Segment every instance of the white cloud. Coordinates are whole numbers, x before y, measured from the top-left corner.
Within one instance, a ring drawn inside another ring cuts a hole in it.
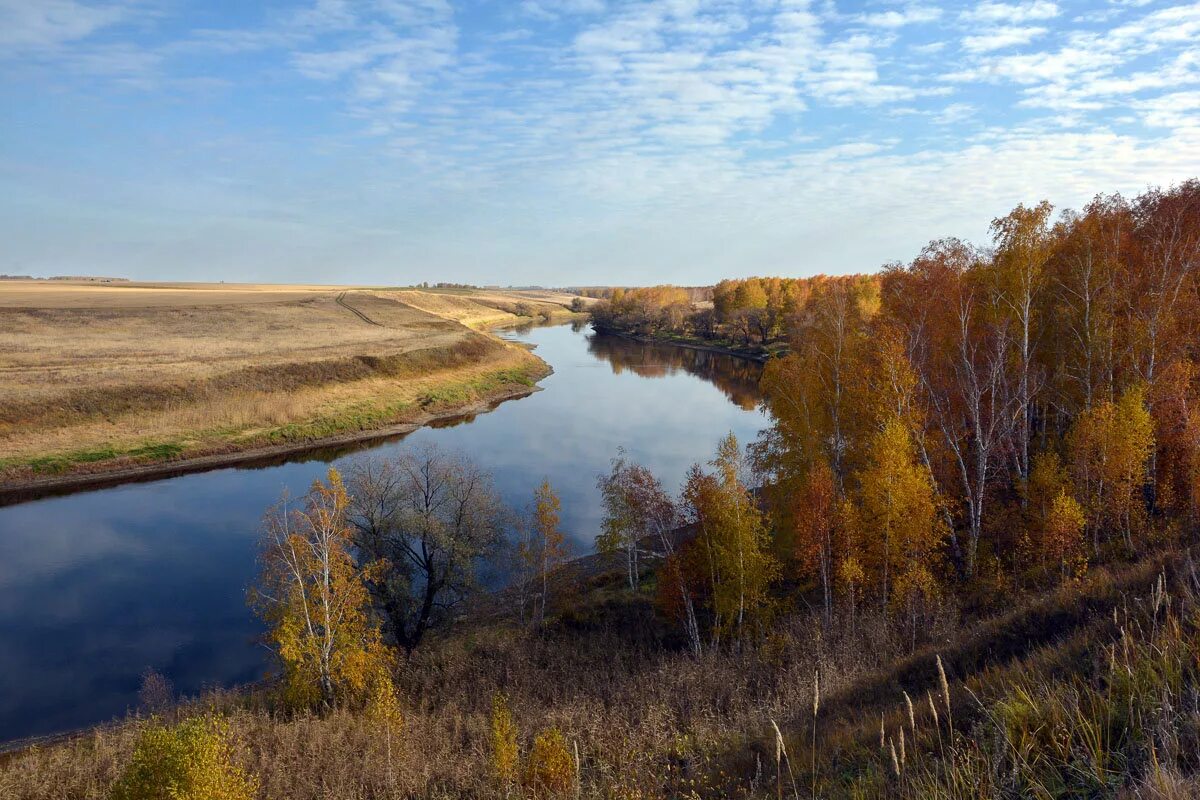
[[[1200,4],[1120,10],[1113,21],[1077,21],[1050,2],[982,2],[961,15],[918,2],[881,4],[874,13],[838,14],[826,0],[574,0],[529,2],[459,31],[464,12],[440,0],[315,0],[298,11],[265,12],[260,27],[126,37],[129,6],[47,0],[44,9],[83,8],[79,18],[39,10],[0,32],[6,50],[32,52],[29,63],[151,88],[155,74],[175,75],[205,62],[253,64],[238,80],[272,82],[290,103],[308,103],[315,125],[337,120],[319,142],[306,130],[281,149],[330,159],[324,182],[293,193],[288,169],[227,171],[253,197],[224,205],[214,230],[245,207],[262,226],[254,258],[315,263],[377,248],[381,269],[392,269],[400,252],[425,265],[487,263],[491,278],[532,258],[548,270],[569,262],[616,280],[616,256],[669,272],[703,263],[713,272],[867,269],[934,234],[973,235],[971,225],[1018,202],[1047,196],[1058,202],[1175,179],[1195,170],[1200,112]],[[866,217],[882,221],[869,237],[831,236],[828,226]],[[303,238],[271,254],[282,207]],[[0,0],[0,13],[14,14],[36,4]],[[270,198],[270,185],[286,172],[288,191]],[[915,27],[952,16],[945,30]],[[810,256],[803,264],[780,259],[801,250]],[[322,248],[301,254],[300,243]]]
[[[127,3],[82,3],[75,0],[0,0],[0,56],[12,56],[26,50],[43,50],[84,39],[101,30],[127,19],[132,10]]]
[[[967,51],[973,53],[980,53],[989,52],[1014,46],[1027,44],[1047,33],[1047,29],[1043,27],[1027,26],[1022,27],[1012,26],[993,28],[983,33],[968,36],[963,39],[963,48]]]
[[[1200,91],[1169,92],[1149,100],[1134,103],[1134,107],[1140,112],[1146,125],[1158,128],[1182,129],[1200,133]]]
[[[1056,3],[1043,0],[1032,0],[1022,3],[1008,3],[986,0],[963,14],[963,18],[985,23],[1014,25],[1030,21],[1044,20],[1056,17],[1061,13]]]
[[[536,19],[549,20],[556,20],[565,15],[602,13],[605,9],[605,4],[603,0],[522,0],[519,6],[521,13]]]
[[[932,116],[934,122],[940,125],[949,125],[964,121],[973,117],[977,111],[976,107],[967,103],[951,103]]]
[[[933,6],[911,5],[901,9],[860,15],[856,21],[875,27],[890,28],[900,28],[908,25],[932,22],[940,19],[943,13],[941,9]]]

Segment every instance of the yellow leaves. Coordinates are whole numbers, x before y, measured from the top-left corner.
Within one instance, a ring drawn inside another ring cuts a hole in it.
[[[367,718],[379,726],[388,730],[404,726],[404,717],[399,696],[394,683],[387,669],[380,667],[372,677],[364,711]]]
[[[535,798],[565,797],[576,785],[576,765],[563,733],[556,727],[543,731],[536,736],[522,770],[517,728],[510,710],[507,696],[497,692],[493,697],[490,729],[491,763],[492,772],[499,786],[506,791],[512,788],[519,778],[524,789]]]
[[[947,533],[938,515],[934,487],[928,468],[917,461],[908,427],[897,417],[890,418],[873,439],[867,466],[859,475],[857,522],[859,530],[858,542],[874,581],[880,586],[885,603],[893,590],[888,584],[908,574],[910,582],[924,586],[929,581],[913,572],[918,565],[924,565]]]
[[[1089,524],[1098,527],[1108,524],[1122,531],[1129,546],[1134,514],[1139,505],[1137,496],[1146,480],[1147,465],[1154,448],[1153,424],[1145,403],[1144,387],[1135,386],[1126,390],[1115,403],[1107,401],[1096,404],[1079,415],[1069,439],[1073,476],[1082,493]]]
[[[847,593],[856,599],[860,596],[861,588],[865,583],[866,574],[859,559],[853,555],[848,555],[838,563],[838,578]]]
[[[535,490],[534,503],[534,523],[547,556],[557,559],[562,558],[565,541],[563,534],[559,528],[561,502],[547,479]]]
[[[770,585],[778,573],[778,565],[769,552],[769,535],[763,515],[741,479],[742,459],[737,439],[731,434],[722,440],[712,465],[717,470],[714,475],[705,474],[697,467],[691,471],[684,489],[684,501],[700,529],[698,542],[707,560],[710,595],[717,630],[740,633],[749,619],[766,610]]]
[[[1087,569],[1087,559],[1084,534],[1086,517],[1084,509],[1072,494],[1069,476],[1056,453],[1049,451],[1035,456],[1027,487],[1028,520],[1027,557],[1034,568],[1045,566],[1058,568],[1062,575],[1082,575]]]
[[[131,760],[112,790],[112,800],[248,800],[257,793],[257,781],[233,763],[227,723],[218,718],[202,717],[187,720],[169,729],[153,721],[141,734]]]
[[[525,766],[524,781],[525,788],[536,798],[564,797],[573,789],[575,780],[575,768],[571,752],[561,731],[555,727],[537,734]]]
[[[507,788],[515,784],[518,776],[519,758],[518,734],[508,704],[507,697],[500,692],[493,696],[490,734],[492,771],[500,785]]]
[[[1047,555],[1060,563],[1064,573],[1071,573],[1077,577],[1087,570],[1087,558],[1083,537],[1085,522],[1084,511],[1078,502],[1063,489],[1052,500],[1044,524],[1044,550]]]
[[[320,703],[327,707],[343,702],[359,703],[365,699],[370,682],[386,662],[386,653],[376,624],[369,612],[370,600],[362,575],[351,554],[351,532],[345,516],[349,500],[339,472],[331,468],[326,482],[316,481],[299,508],[288,508],[286,502],[269,514],[264,525],[263,571],[252,599],[270,628],[268,638],[283,665],[285,701],[293,708],[308,708]]]

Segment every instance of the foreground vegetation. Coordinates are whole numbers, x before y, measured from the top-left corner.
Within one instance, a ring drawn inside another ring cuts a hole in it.
[[[1197,589],[1186,554],[1171,551],[1127,567],[1104,568],[962,634],[960,613],[948,605],[915,651],[876,617],[837,617],[829,627],[805,612],[780,615],[770,638],[756,646],[690,656],[654,610],[652,586],[631,594],[620,571],[588,581],[579,600],[554,606],[546,625],[534,628],[512,621],[465,629],[413,652],[395,672],[396,705],[384,700],[322,712],[284,710],[270,693],[210,694],[189,705],[168,708],[52,746],[9,756],[0,769],[0,791],[11,798],[107,797],[129,781],[136,754],[163,749],[155,743],[184,720],[201,720],[170,736],[185,738],[211,726],[222,733],[208,748],[228,751],[219,769],[253,782],[254,797],[318,798],[519,796],[549,748],[534,749],[538,735],[561,731],[569,781],[561,796],[605,797],[776,796],[778,775],[788,797],[828,797],[1048,797],[1083,796],[1193,797],[1197,788]],[[810,767],[814,676],[821,675],[815,771]],[[899,778],[889,754],[904,730],[905,742]],[[936,658],[945,668],[952,712],[947,714]],[[774,721],[786,734],[779,764]],[[880,715],[887,738],[880,748]],[[914,704],[910,721],[904,692]]]
[[[13,486],[40,477],[101,471],[313,441],[412,422],[526,391],[547,372],[546,365],[527,351],[470,328],[569,316],[570,297],[553,294],[451,291],[345,291],[316,287],[259,287],[122,284],[118,286],[11,281],[0,290],[0,316],[9,335],[0,347],[0,367],[7,377],[0,392],[0,482]]]

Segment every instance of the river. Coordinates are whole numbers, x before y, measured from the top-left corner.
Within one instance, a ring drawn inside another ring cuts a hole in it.
[[[135,704],[141,674],[150,667],[167,676],[181,693],[194,694],[206,686],[242,684],[262,677],[270,661],[256,639],[261,627],[245,604],[245,589],[254,578],[258,520],[285,488],[297,496],[332,463],[388,454],[421,441],[464,452],[494,475],[496,486],[509,505],[524,507],[538,483],[548,477],[562,500],[562,524],[577,554],[589,552],[602,515],[595,482],[619,447],[657,473],[668,487],[677,487],[690,464],[710,458],[718,439],[731,430],[743,443],[753,439],[766,420],[756,408],[759,365],[721,355],[594,334],[578,324],[507,332],[504,336],[535,345],[537,354],[555,368],[538,392],[475,417],[347,451],[320,451],[270,466],[225,469],[72,494],[0,508],[0,741],[73,729],[112,718]]]

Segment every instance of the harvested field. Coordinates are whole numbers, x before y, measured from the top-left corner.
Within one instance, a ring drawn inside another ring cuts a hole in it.
[[[569,305],[575,296],[550,292],[501,292],[484,290],[464,292],[460,291],[428,291],[403,290],[385,293],[387,296],[441,317],[452,319],[471,327],[483,327],[506,324],[519,318],[518,311],[525,311],[554,318],[569,313]]]
[[[250,448],[396,424],[438,408],[475,404],[529,385],[545,373],[545,365],[526,350],[460,324],[459,316],[478,326],[516,321],[520,318],[464,297],[418,292],[378,292],[331,287],[188,284],[97,284],[11,280],[0,288],[0,482],[17,483],[39,474],[102,470],[139,462]],[[403,296],[421,302],[427,309],[400,300]],[[474,306],[473,314],[451,313]],[[516,293],[507,302],[526,302]]]

